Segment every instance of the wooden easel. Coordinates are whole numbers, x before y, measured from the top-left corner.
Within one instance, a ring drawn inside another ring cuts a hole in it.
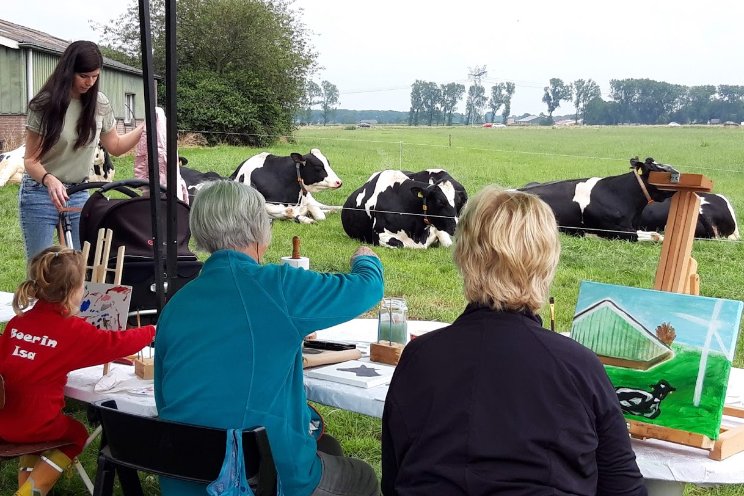
[[[113,284],[120,285],[122,276],[125,248],[123,245],[118,248],[117,252],[115,269],[108,268],[108,263],[113,235],[112,230],[100,228],[98,232],[93,261],[93,265],[87,265],[91,244],[87,241],[84,242],[82,251],[86,266],[85,280],[90,282],[101,283],[106,283],[107,273],[113,273]],[[103,376],[109,372],[109,363],[105,363],[103,370]]]
[[[692,245],[699,213],[700,199],[696,192],[710,192],[712,188],[712,181],[703,175],[662,172],[650,172],[649,183],[659,189],[676,192],[672,198],[659,263],[656,274],[654,289],[679,293],[699,295],[700,281],[697,271],[697,263],[691,255]],[[713,440],[703,435],[631,420],[628,424],[631,437],[640,439],[653,438],[708,450],[710,459],[721,460],[744,450],[744,425],[732,427],[721,426],[721,431],[717,440]],[[724,407],[723,414],[744,419],[744,407]]]

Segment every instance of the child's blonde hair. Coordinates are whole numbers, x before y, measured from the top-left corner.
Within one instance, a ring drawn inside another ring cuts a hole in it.
[[[42,300],[52,303],[59,303],[67,311],[67,315],[75,315],[80,309],[71,301],[74,291],[83,285],[85,270],[85,262],[81,252],[57,246],[53,246],[43,250],[32,258],[28,266],[28,278],[20,284],[14,295],[12,306],[18,316],[36,300]]]

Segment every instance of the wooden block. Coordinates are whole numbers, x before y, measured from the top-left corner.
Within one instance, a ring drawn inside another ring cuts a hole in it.
[[[397,365],[401,355],[404,345],[399,343],[384,341],[385,342],[370,343],[370,360],[374,362],[384,363],[392,365]]]
[[[678,183],[671,183],[671,172],[650,172],[649,177],[649,184],[650,184],[662,190],[685,191],[691,191],[710,192],[713,187],[713,181],[701,174],[692,174],[686,173],[680,174],[680,179]]]
[[[135,370],[135,375],[141,378],[146,380],[150,380],[154,378],[154,358],[136,358],[133,359]]]

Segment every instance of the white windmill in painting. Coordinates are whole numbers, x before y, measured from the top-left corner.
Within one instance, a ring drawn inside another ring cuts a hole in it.
[[[732,342],[725,344],[718,330],[727,324],[723,321],[719,320],[720,313],[722,309],[724,300],[717,300],[714,306],[712,315],[710,319],[706,319],[683,313],[675,313],[675,315],[689,321],[703,326],[707,326],[707,332],[701,355],[698,374],[694,393],[693,402],[694,406],[699,406],[701,398],[708,357],[714,338],[719,350],[724,353],[728,360],[732,362],[735,349],[736,339],[736,333],[732,333]]]

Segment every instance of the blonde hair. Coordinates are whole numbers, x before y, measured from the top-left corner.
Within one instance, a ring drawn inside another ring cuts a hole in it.
[[[59,303],[66,311],[66,315],[75,315],[79,310],[71,300],[74,292],[83,284],[85,272],[85,262],[81,252],[57,246],[53,246],[43,250],[32,258],[28,266],[28,278],[20,284],[14,295],[12,304],[14,312],[19,315],[36,300],[43,300],[50,303]]]
[[[460,217],[455,237],[454,261],[463,277],[465,298],[470,302],[484,304],[497,311],[506,310],[537,312],[547,300],[549,287],[555,274],[560,252],[557,224],[551,208],[536,196],[518,191],[508,191],[495,186],[487,186],[468,201]]]

